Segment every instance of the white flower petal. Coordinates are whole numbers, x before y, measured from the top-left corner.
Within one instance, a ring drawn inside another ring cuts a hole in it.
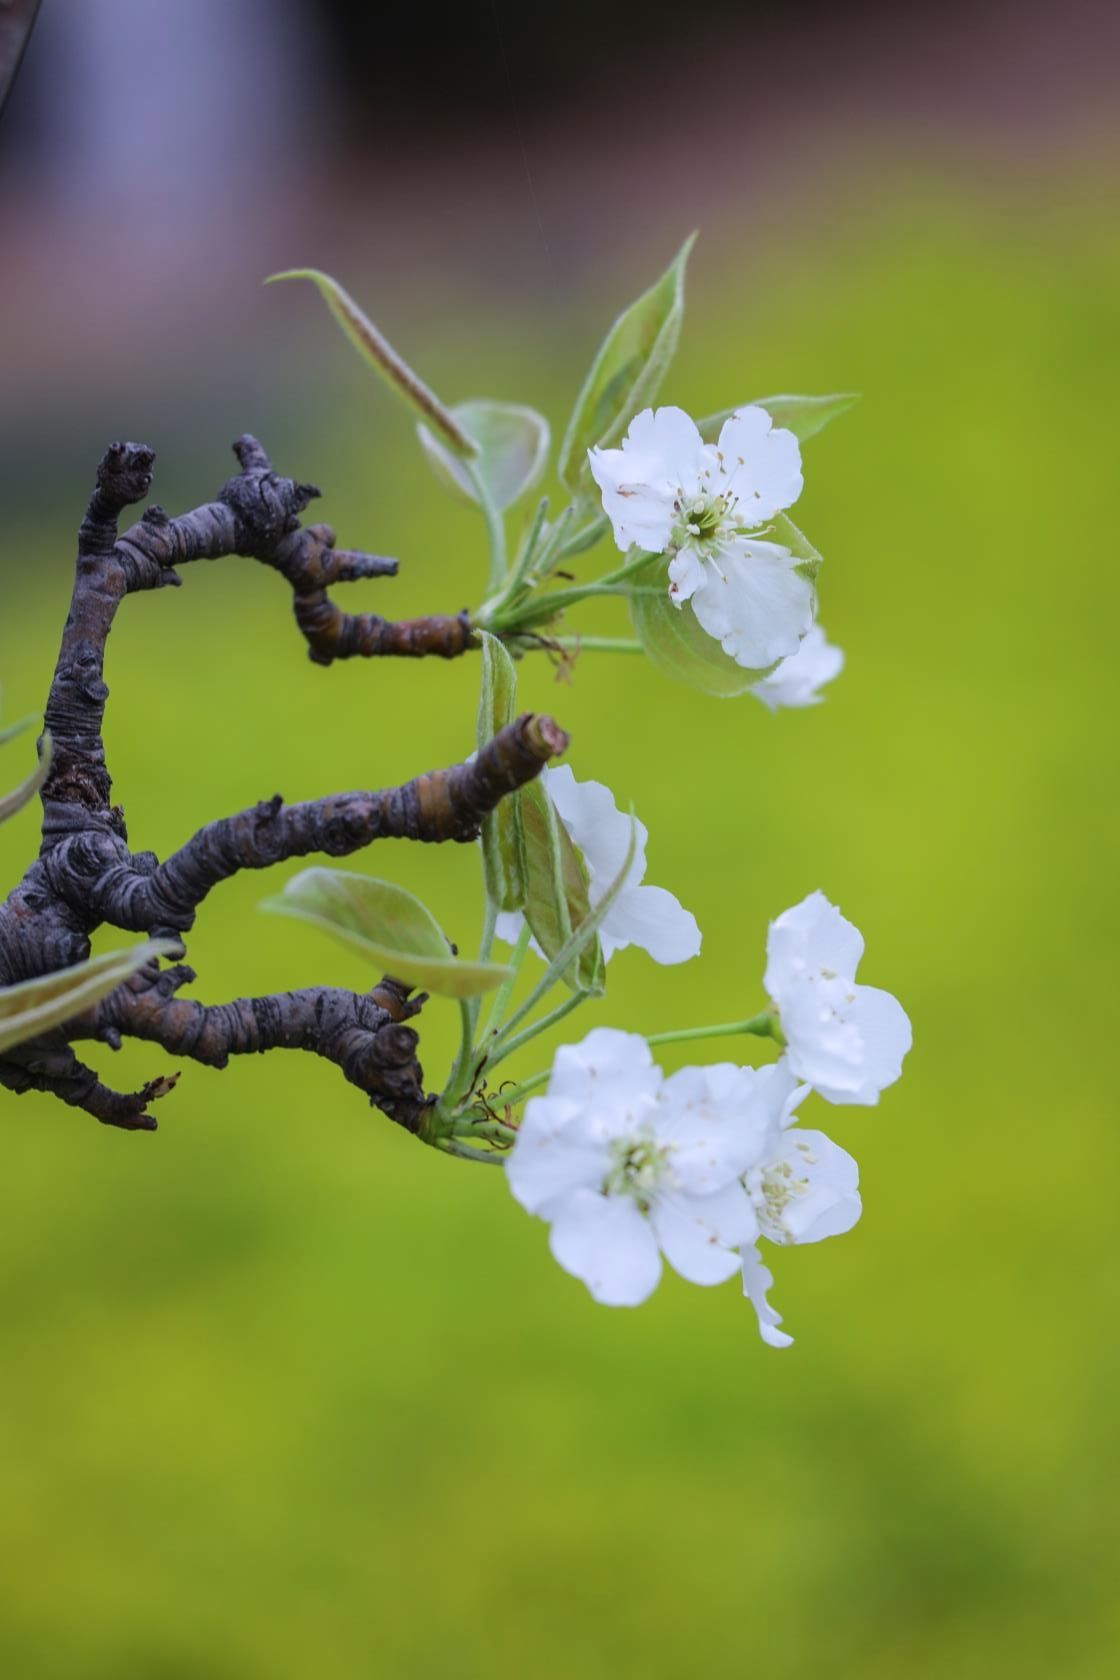
[[[661,1260],[653,1230],[634,1202],[627,1197],[606,1197],[587,1190],[577,1190],[564,1202],[550,1230],[550,1247],[558,1263],[585,1283],[596,1300],[609,1305],[635,1306],[646,1300],[656,1287],[661,1275]]]
[[[767,945],[768,964],[764,980],[766,992],[779,1003],[788,984],[802,977],[809,968],[831,970],[834,974],[853,980],[865,947],[862,935],[818,889],[795,906],[784,912],[770,924]]]
[[[670,1147],[670,1163],[677,1186],[693,1196],[711,1193],[734,1181],[761,1159],[781,1108],[781,1093],[771,1092],[770,1069],[758,1070],[726,1063],[684,1068],[666,1079],[659,1097],[655,1125],[658,1138]]]
[[[583,1112],[596,1135],[610,1138],[638,1128],[653,1111],[663,1075],[653,1060],[648,1042],[639,1035],[604,1027],[593,1029],[580,1044],[561,1047],[555,1055],[548,1092],[549,1098],[561,1098]]]
[[[629,814],[620,811],[610,790],[595,780],[578,781],[568,764],[543,771],[544,784],[568,833],[583,855],[589,873],[589,896],[592,907],[598,903],[620,873],[630,844],[631,824]],[[633,884],[639,883],[645,874],[648,830],[635,819],[635,854],[626,880]]]
[[[768,1217],[764,1199],[755,1193],[763,1234],[776,1243],[806,1244],[848,1232],[861,1217],[862,1205],[858,1190],[858,1165],[850,1155],[822,1132],[798,1128],[783,1133],[778,1147],[759,1171],[748,1176],[748,1186],[754,1191],[757,1183],[771,1175],[790,1191],[777,1221]]]
[[[844,655],[842,650],[830,643],[819,625],[814,624],[806,634],[797,651],[783,659],[769,674],[753,684],[750,691],[772,711],[782,708],[802,708],[818,704],[823,698],[819,691],[824,684],[834,679],[844,667]]]
[[[792,506],[803,490],[800,449],[796,435],[784,428],[773,429],[770,417],[763,409],[753,406],[739,411],[724,423],[717,446],[730,489],[738,499],[737,515],[748,527],[763,524],[778,512]]]
[[[676,516],[677,487],[665,474],[660,462],[654,458],[643,459],[638,452],[621,449],[591,449],[588,455],[590,470],[601,491],[604,510],[611,521],[617,546],[624,552],[634,545],[659,553],[666,548]]]
[[[668,571],[670,581],[669,594],[674,604],[680,607],[704,584],[706,575],[704,562],[695,550],[683,546],[669,562]]]
[[[515,1198],[531,1213],[543,1213],[551,1204],[577,1187],[600,1188],[610,1164],[606,1140],[596,1135],[588,1123],[584,1106],[564,1099],[546,1096],[531,1099],[526,1108],[515,1144],[506,1162],[506,1175]]]
[[[876,987],[857,985],[854,989],[854,1002],[847,1008],[847,1020],[859,1035],[859,1066],[862,1077],[853,1089],[844,1080],[834,1089],[826,1089],[824,1085],[816,1085],[822,1094],[835,1103],[876,1105],[882,1090],[895,1082],[901,1076],[903,1059],[912,1046],[912,1028],[906,1012],[892,994]]]
[[[798,561],[781,545],[738,538],[720,556],[704,560],[704,581],[691,597],[693,609],[702,627],[720,643],[726,653],[744,668],[764,668],[795,652],[812,623],[815,599],[813,585],[797,569]]]
[[[705,444],[696,424],[686,412],[678,407],[667,405],[654,410],[644,409],[631,421],[623,448],[625,452],[637,451],[644,457],[656,460],[665,476],[682,478],[691,487],[705,460]]]
[[[707,1197],[675,1196],[659,1200],[651,1212],[652,1223],[663,1252],[676,1271],[688,1281],[704,1286],[726,1282],[740,1267],[740,1257],[729,1245],[752,1240],[758,1229],[749,1199],[739,1185],[729,1185],[723,1192]]]
[[[612,906],[600,932],[604,956],[609,959],[615,952],[632,944],[640,946],[661,965],[674,965],[694,958],[701,949],[702,937],[695,917],[683,907],[669,891],[660,887],[639,885],[624,888]]]
[[[773,1285],[773,1276],[763,1262],[756,1245],[743,1248],[741,1257],[744,1293],[751,1301],[756,1310],[761,1338],[770,1346],[781,1348],[792,1344],[793,1338],[776,1327],[782,1322],[781,1316],[767,1301],[767,1292]]]

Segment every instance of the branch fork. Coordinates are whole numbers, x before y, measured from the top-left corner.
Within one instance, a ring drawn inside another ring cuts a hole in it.
[[[569,743],[565,732],[550,718],[526,713],[502,730],[472,761],[421,775],[398,788],[343,793],[289,806],[279,794],[205,826],[166,859],[130,847],[123,810],[113,804],[103,741],[105,648],[116,613],[129,594],[179,584],[178,568],[195,561],[246,555],[276,570],[292,589],[295,618],[313,661],[323,665],[347,657],[456,657],[474,644],[466,613],[399,622],[340,610],[328,592],[337,584],[395,574],[396,560],[337,547],[330,525],[299,523],[318,488],[276,474],[260,442],[246,434],[234,446],[240,469],[212,501],[176,518],[154,505],[120,535],[120,515],[150,493],[155,455],[136,443],[114,443],[103,457],[80,531],[74,590],[45,714],[54,756],[41,792],[43,815],[40,855],[0,909],[0,986],[47,974],[87,959],[92,932],[101,925],[173,940],[183,957],[197,911],[212,889],[235,874],[318,852],[345,857],[386,836],[429,842],[470,842],[501,799],[534,778]],[[110,1125],[129,1130],[155,1130],[149,1106],[171,1094],[179,1074],[160,1075],[132,1094],[113,1091],[76,1057],[72,1043],[88,1039],[115,1049],[128,1037],[157,1044],[171,1055],[222,1068],[231,1056],[284,1048],[308,1051],[329,1060],[392,1120],[426,1137],[435,1099],[425,1094],[413,1020],[425,1000],[388,976],[364,995],[324,986],[211,1006],[180,995],[197,976],[180,960],[168,968],[150,962],[94,1009],[0,1056],[0,1084],[15,1092],[48,1091]]]

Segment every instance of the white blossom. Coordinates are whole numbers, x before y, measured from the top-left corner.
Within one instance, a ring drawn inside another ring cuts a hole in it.
[[[912,1044],[911,1026],[905,1011],[891,993],[854,981],[865,943],[858,931],[819,890],[770,923],[764,984],[778,1014],[791,1070],[832,1103],[876,1105],[881,1091],[900,1077],[902,1061]]]
[[[813,625],[806,634],[797,651],[784,659],[767,675],[751,686],[750,691],[772,711],[782,708],[801,708],[819,704],[822,698],[819,689],[838,675],[844,664],[844,655],[841,649],[828,642],[825,632],[817,625]]]
[[[647,829],[635,820],[635,852],[625,883],[610,907],[598,931],[605,960],[631,943],[644,949],[660,964],[677,964],[698,955],[702,938],[696,920],[666,889],[642,884],[646,868]],[[578,782],[568,765],[544,769],[541,780],[566,830],[582,854],[588,873],[590,907],[595,908],[623,869],[631,837],[631,818],[618,809],[611,791],[596,781]],[[499,914],[496,925],[497,937],[515,944],[524,922],[520,911]]]
[[[679,1275],[704,1286],[724,1282],[741,1268],[737,1249],[757,1236],[760,1222],[742,1177],[760,1155],[771,1129],[772,1103],[759,1099],[766,1082],[752,1069],[725,1064],[686,1069],[665,1079],[641,1036],[599,1027],[578,1045],[564,1047],[556,1054],[547,1095],[530,1099],[506,1168],[511,1189],[522,1206],[551,1223],[550,1246],[559,1264],[584,1282],[597,1301],[613,1305],[638,1305],[652,1293],[661,1277],[662,1252]]]
[[[620,448],[592,449],[588,458],[618,545],[624,552],[634,546],[669,556],[669,595],[679,608],[689,600],[700,624],[743,667],[761,670],[794,653],[813,622],[815,592],[788,548],[764,538],[766,523],[797,500],[803,486],[799,444],[792,431],[774,427],[767,411],[751,405],[734,413],[723,425],[717,445],[705,444],[695,423],[679,408],[646,409],[635,417]]]
[[[755,1211],[760,1237],[782,1246],[815,1242],[845,1233],[855,1225],[861,1214],[858,1167],[853,1158],[823,1133],[795,1125],[796,1110],[810,1089],[795,1077],[786,1056],[762,1072],[768,1077],[765,1093],[769,1125],[760,1155],[745,1174],[744,1182]],[[744,1293],[755,1307],[762,1339],[775,1348],[789,1346],[793,1338],[778,1328],[783,1320],[766,1298],[774,1280],[755,1242],[743,1245],[741,1260]]]

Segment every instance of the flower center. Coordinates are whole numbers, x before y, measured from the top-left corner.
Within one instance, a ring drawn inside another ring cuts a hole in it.
[[[658,1143],[652,1132],[644,1131],[627,1137],[613,1140],[610,1147],[612,1162],[603,1184],[604,1193],[608,1195],[625,1195],[635,1200],[643,1211],[647,1211],[651,1200],[665,1177],[668,1169],[668,1149]]]
[[[672,541],[677,549],[688,547],[704,549],[715,554],[736,535],[737,529],[734,513],[736,498],[729,495],[708,492],[690,497],[681,494],[674,503],[677,520],[672,532]]]
[[[798,1167],[790,1159],[778,1159],[749,1175],[748,1186],[763,1228],[770,1239],[779,1242],[789,1240],[790,1234],[784,1218],[785,1212],[794,1199],[806,1195],[811,1188],[808,1176],[799,1176]],[[795,1148],[804,1158],[806,1167],[815,1163],[815,1158],[809,1145],[801,1140],[795,1140]]]

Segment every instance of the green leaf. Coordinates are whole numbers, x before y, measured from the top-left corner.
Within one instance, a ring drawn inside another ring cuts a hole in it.
[[[280,896],[264,901],[261,908],[299,918],[320,926],[362,953],[385,974],[438,995],[463,999],[495,988],[512,972],[506,965],[457,960],[437,922],[424,904],[400,886],[359,874],[315,866],[303,871],[286,884]]]
[[[554,960],[578,928],[590,917],[589,882],[583,859],[558,815],[540,778],[520,789],[525,847],[527,892],[524,914],[531,930],[547,958]],[[601,947],[597,934],[580,951],[576,963],[568,967],[561,977],[575,991],[601,990],[603,966]]]
[[[481,838],[485,882],[488,898],[501,911],[517,911],[524,907],[527,895],[525,843],[520,789],[505,797],[482,821]],[[516,716],[517,675],[514,662],[501,640],[481,630],[478,634],[482,642],[480,697],[478,719],[478,747],[482,748]]]
[[[550,438],[549,424],[543,416],[526,406],[474,399],[454,406],[449,412],[479,447],[480,452],[468,468],[422,422],[416,427],[422,446],[437,476],[447,487],[478,504],[480,499],[474,476],[480,475],[493,506],[500,512],[505,511],[539,480],[547,460]]]
[[[558,468],[563,483],[576,491],[591,478],[586,454],[590,447],[613,445],[623,434],[633,416],[654,402],[677,346],[684,309],[684,279],[687,260],[697,235],[691,234],[663,276],[616,320],[600,349],[579,396],[562,445]]]
[[[72,1018],[105,998],[132,974],[153,958],[174,953],[180,948],[172,942],[156,940],[123,950],[114,951],[52,974],[0,990],[0,1053]]]
[[[765,539],[777,542],[791,551],[801,563],[797,569],[811,581],[815,582],[823,562],[822,557],[802,531],[786,513],[778,513],[768,524],[764,533]]]
[[[363,312],[352,298],[330,275],[316,269],[306,268],[279,272],[267,277],[265,284],[291,279],[308,279],[316,285],[346,337],[368,364],[433,427],[456,455],[469,459],[479,455],[479,446],[462,428],[452,414]]]
[[[776,666],[759,669],[743,668],[724,652],[718,640],[705,632],[688,601],[678,607],[669,597],[665,557],[656,555],[636,575],[635,582],[648,587],[650,592],[636,592],[630,599],[631,618],[642,646],[655,665],[671,676],[704,693],[718,697],[733,697],[743,694]],[[759,533],[760,539],[781,544],[800,560],[799,571],[815,582],[823,558],[787,514],[779,513]]]
[[[715,442],[725,421],[745,407],[756,406],[765,409],[770,415],[774,426],[789,429],[802,443],[814,436],[833,420],[853,407],[859,399],[859,393],[838,393],[820,396],[787,394],[756,398],[700,420],[698,427],[705,442]]]
[[[635,594],[630,601],[631,618],[640,642],[653,663],[672,677],[704,693],[719,697],[733,697],[743,694],[766,673],[740,667],[702,627],[688,601],[677,607],[669,597],[666,560],[658,555],[636,578],[641,583],[660,586],[657,593]]]
[[[0,798],[0,823],[4,822],[31,801],[43,785],[49,772],[52,754],[51,742],[49,733],[44,733],[40,762],[35,772],[11,793]]]

